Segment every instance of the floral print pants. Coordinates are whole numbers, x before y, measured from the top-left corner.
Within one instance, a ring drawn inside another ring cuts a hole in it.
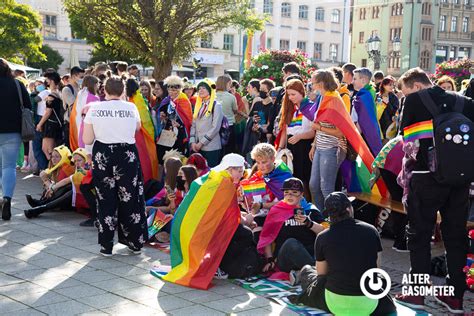
[[[114,144],[106,144],[96,141],[93,147],[93,167],[92,171],[93,181],[96,191],[99,227],[98,242],[105,247],[110,247],[113,243],[115,231],[118,227],[118,242],[136,248],[142,248],[148,237],[145,210],[145,203],[143,193],[144,189],[138,154],[135,144],[118,143]]]

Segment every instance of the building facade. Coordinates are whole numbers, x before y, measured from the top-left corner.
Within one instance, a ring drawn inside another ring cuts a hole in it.
[[[349,46],[350,0],[255,0],[250,3],[257,13],[267,15],[269,19],[263,31],[254,34],[252,42],[252,56],[256,55],[262,49],[274,49],[291,50],[298,49],[308,54],[308,58],[319,67],[327,67],[347,62],[349,58]],[[216,77],[222,74],[228,69],[239,70],[243,57],[242,51],[245,32],[234,27],[218,32],[198,41],[196,51],[188,62],[183,63],[185,67],[190,67],[192,58],[202,59],[201,65],[208,77]]]
[[[440,0],[440,11],[438,31],[438,36],[436,52],[436,62],[438,63],[449,60],[453,60],[465,58],[472,58],[473,54],[474,32],[474,0]]]
[[[42,27],[43,43],[58,51],[64,59],[58,70],[60,74],[68,73],[72,66],[79,66],[86,67],[91,56],[92,46],[87,44],[85,40],[78,39],[74,38],[70,25],[68,16],[62,4],[62,0],[17,0],[18,3],[30,5],[35,10],[39,12],[42,20]]]
[[[429,72],[434,72],[435,66],[435,54],[437,31],[439,16],[439,2],[435,0],[408,0],[404,1],[382,0],[375,4],[370,0],[354,0],[352,19],[351,46],[351,61],[358,66],[365,66],[374,69],[374,60],[370,59],[367,51],[366,42],[371,37],[377,36],[381,39],[380,52],[380,70],[397,77],[410,68],[418,66]],[[400,39],[400,51],[394,51],[394,43],[396,39]]]

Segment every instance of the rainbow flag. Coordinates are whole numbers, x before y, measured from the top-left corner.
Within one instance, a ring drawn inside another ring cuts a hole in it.
[[[432,137],[434,136],[433,129],[433,121],[431,120],[426,120],[428,121],[419,122],[411,125],[403,129],[404,135],[404,141],[407,142],[412,142],[418,139],[434,138]]]
[[[302,124],[303,114],[301,112],[297,111],[295,115],[293,117],[291,123],[287,126],[290,127],[302,126]]]
[[[252,54],[252,53],[253,32],[246,32],[248,33],[243,36],[243,46],[242,48],[243,58],[241,62],[240,68],[240,72],[243,73],[243,71],[248,69],[249,67],[250,69]]]
[[[269,174],[263,175],[263,179],[264,179],[268,188],[279,200],[283,200],[283,192],[281,189],[285,180],[292,177],[292,173],[288,166],[281,160],[275,167],[275,169],[271,172]]]
[[[151,208],[149,211],[147,218],[148,231],[148,235],[150,239],[152,237],[161,230],[166,224],[172,220],[173,216],[173,215],[169,214],[165,214],[157,208]]]
[[[191,184],[190,190],[176,211],[172,224],[171,235],[171,272],[161,277],[163,280],[182,285],[199,289],[208,289],[211,281],[240,222],[240,212],[237,202],[237,190],[230,176],[227,171],[212,171],[196,180]]]
[[[266,193],[266,187],[265,182],[262,177],[261,179],[253,180],[253,181],[249,179],[247,180],[241,180],[240,184],[243,190],[244,195],[248,196],[249,197],[261,195],[265,195]]]

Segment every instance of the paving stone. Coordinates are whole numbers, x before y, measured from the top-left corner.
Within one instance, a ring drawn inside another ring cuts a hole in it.
[[[61,316],[66,315],[74,315],[91,311],[95,309],[87,305],[75,301],[69,300],[71,301],[57,303],[38,307],[37,309],[40,311],[52,316],[55,315]]]
[[[157,296],[163,297],[167,295],[169,295],[163,292],[160,293],[159,291],[146,286],[141,286],[139,287],[120,290],[114,290],[110,292],[134,301],[144,300],[151,299],[156,299],[159,297]]]
[[[117,276],[100,270],[93,270],[95,271],[79,272],[70,277],[86,283],[98,282],[117,278]]]
[[[4,273],[0,272],[0,288],[3,286],[19,283],[22,283],[23,281],[22,279],[17,277],[8,275]]]
[[[58,289],[54,289],[55,292],[68,297],[72,299],[75,299],[83,297],[94,296],[102,294],[106,293],[105,292],[105,291],[101,289],[85,284],[82,284],[82,285]]]
[[[149,299],[143,300],[139,300],[138,302],[152,308],[161,310],[167,312],[172,310],[181,308],[195,305],[194,303],[179,297],[175,296],[168,295],[163,297],[158,296],[158,298]]]
[[[144,305],[132,302],[132,303],[122,305],[102,310],[105,312],[114,315],[167,315],[167,314],[159,310],[153,309]]]
[[[3,296],[0,295],[0,310],[2,314],[5,313],[9,313],[15,311],[27,309],[29,308],[28,306],[11,299],[7,297]]]
[[[102,281],[95,283],[91,283],[91,285],[107,291],[119,290],[138,287],[140,286],[140,284],[132,281],[121,278],[117,278],[115,279],[114,279]]]
[[[27,308],[29,309],[24,309],[16,311],[8,312],[8,316],[33,316],[46,315],[46,314],[37,310],[32,308]]]
[[[0,288],[0,292],[4,295],[12,297],[13,295],[13,298],[16,293],[32,293],[45,291],[47,290],[46,288],[28,281],[24,281],[21,283],[15,283],[10,285],[2,286]]]
[[[93,296],[78,298],[77,301],[88,305],[93,307],[97,309],[102,309],[119,305],[128,304],[126,303],[131,303],[132,301],[117,295],[110,293],[104,293],[106,294],[102,294]]]
[[[217,316],[220,315],[226,315],[225,313],[218,311],[212,309],[204,306],[198,305],[188,307],[170,311],[169,314],[174,316],[178,316],[207,315]],[[251,314],[254,316],[259,315],[258,313],[254,314]]]
[[[251,309],[255,309],[255,306],[253,306],[247,303],[243,302],[241,302],[233,298],[228,298],[220,300],[204,303],[201,304],[212,309],[228,313],[232,312],[233,313],[238,313],[238,312],[247,310]]]
[[[36,307],[46,305],[62,302],[68,301],[70,299],[67,297],[51,291],[46,291],[30,293],[26,292],[22,293],[16,293],[9,297],[13,299],[24,304],[32,307]]]

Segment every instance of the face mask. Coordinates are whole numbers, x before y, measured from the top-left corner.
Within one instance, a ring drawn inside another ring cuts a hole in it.
[[[260,91],[259,96],[263,99],[267,98],[268,94],[269,93],[265,92]]]
[[[79,79],[76,81],[79,86],[82,86],[83,81],[82,77],[81,79]]]
[[[39,92],[41,92],[45,90],[45,86],[44,85],[40,85],[36,87],[36,90]]]
[[[181,191],[184,191],[185,189],[185,180],[181,177],[177,177],[176,180],[176,188]]]

